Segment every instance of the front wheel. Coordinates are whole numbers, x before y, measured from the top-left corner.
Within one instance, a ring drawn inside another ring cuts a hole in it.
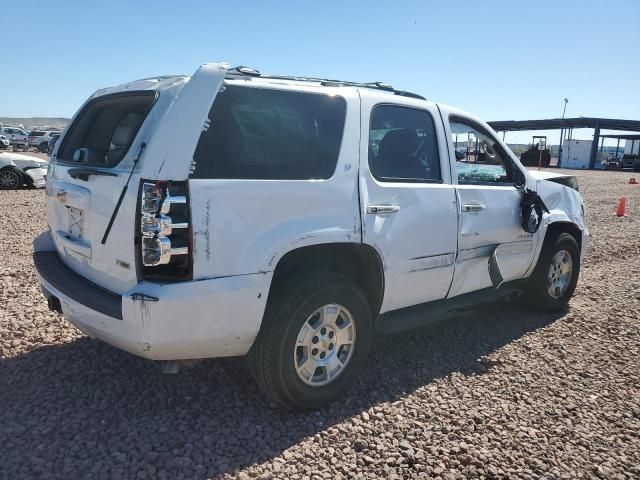
[[[290,410],[305,410],[319,408],[335,400],[344,393],[364,366],[371,346],[372,324],[371,314],[367,300],[362,292],[354,283],[344,276],[328,272],[316,272],[295,278],[278,288],[269,300],[260,332],[249,354],[250,368],[261,390],[276,403]]]
[[[551,311],[562,309],[569,301],[575,290],[579,276],[580,266],[580,256],[578,243],[570,233],[560,233],[559,235],[547,238],[544,243],[538,264],[529,280],[524,293],[524,298],[527,303],[534,308]]]
[[[11,168],[6,168],[0,171],[0,190],[17,189],[23,184],[23,180],[21,174],[17,171]]]

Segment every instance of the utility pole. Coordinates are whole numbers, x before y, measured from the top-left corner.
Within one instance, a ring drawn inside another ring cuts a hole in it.
[[[564,128],[561,128],[560,142],[559,146],[557,167],[561,167],[561,157],[563,144]],[[562,117],[563,121],[565,117],[566,107],[568,102],[568,98],[564,98],[563,103],[564,101],[564,104]]]

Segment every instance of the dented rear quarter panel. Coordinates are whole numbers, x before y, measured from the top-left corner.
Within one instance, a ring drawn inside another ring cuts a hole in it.
[[[244,355],[248,352],[259,330],[267,299],[270,274],[246,275],[169,284],[142,282],[124,295],[122,304],[124,320],[119,327],[128,329],[126,336],[132,341],[129,349],[138,355],[157,360],[187,359]],[[92,328],[101,328],[97,324]]]

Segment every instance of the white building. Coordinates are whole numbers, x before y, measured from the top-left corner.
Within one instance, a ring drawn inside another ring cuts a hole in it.
[[[561,161],[561,165],[563,168],[576,169],[588,169],[589,165],[592,145],[592,140],[587,140],[565,139],[564,141]],[[594,168],[602,168],[601,161],[601,152],[597,152]]]
[[[627,155],[639,155],[640,153],[640,140],[625,140],[624,154]]]

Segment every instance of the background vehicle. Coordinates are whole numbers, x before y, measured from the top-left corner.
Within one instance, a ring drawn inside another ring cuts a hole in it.
[[[41,188],[45,187],[45,179],[48,167],[48,162],[37,158],[25,155],[5,152],[0,154],[0,189],[15,189],[25,185],[30,187]]]
[[[629,170],[640,171],[640,156],[633,154],[624,154],[621,160],[621,168],[624,170]]]
[[[25,148],[29,145],[27,139],[28,135],[24,129],[18,127],[12,126],[0,125],[0,135],[3,135],[10,140],[12,147]]]
[[[0,150],[3,150],[8,149],[11,143],[9,139],[5,136],[4,135],[0,135]]]
[[[572,176],[527,171],[484,121],[470,114],[385,85],[262,75],[253,69],[206,64],[190,77],[159,77],[101,90],[84,104],[53,151],[47,182],[47,219],[51,230],[35,238],[34,261],[48,304],[89,335],[140,356],[176,365],[182,360],[247,354],[253,375],[261,389],[275,401],[291,409],[317,408],[339,397],[365,365],[373,334],[410,329],[476,303],[521,294],[537,308],[561,309],[573,294],[589,236],[585,223],[583,202]],[[469,161],[466,153],[455,154],[455,137],[463,138],[484,161]]]
[[[549,149],[547,147],[547,136],[532,136],[532,142],[529,146],[528,150],[522,153],[520,159],[523,166],[535,166],[548,167],[550,163],[551,157]]]
[[[49,139],[47,151],[50,155],[52,153],[56,143],[58,140],[61,134],[60,132],[52,132]]]
[[[35,130],[30,132],[27,138],[29,145],[37,148],[40,152],[45,153],[48,151],[49,142],[53,135],[57,136],[61,135],[59,131],[39,131]]]
[[[602,160],[603,169],[608,170],[622,170],[622,159],[615,156],[615,154],[610,154]]]

